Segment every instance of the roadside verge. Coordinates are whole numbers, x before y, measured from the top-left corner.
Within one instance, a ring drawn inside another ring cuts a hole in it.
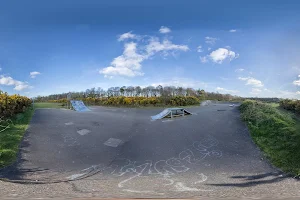
[[[300,176],[300,130],[299,126],[300,122],[296,119],[292,117],[289,113],[284,112],[273,106],[268,104],[250,100],[247,100],[242,103],[240,107],[241,115],[242,119],[246,122],[251,134],[252,139],[264,153],[271,163],[285,172],[293,174],[295,176]]]

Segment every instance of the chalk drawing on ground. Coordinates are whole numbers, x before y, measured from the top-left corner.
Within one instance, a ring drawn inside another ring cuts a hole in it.
[[[127,189],[123,189],[123,191],[128,192],[134,193],[145,194],[153,194],[164,195],[164,193],[158,193],[154,191],[143,191],[135,190]]]
[[[183,192],[185,191],[192,192],[207,191],[213,191],[211,190],[206,190],[195,188],[189,187],[184,184],[185,183],[180,182],[176,182],[175,187],[175,191]]]
[[[206,181],[208,177],[202,173],[197,173],[197,175],[199,175],[201,177],[200,180],[199,180],[193,183],[195,184],[202,183]]]
[[[164,160],[152,161],[153,160],[138,161],[134,161],[124,158],[116,158],[109,166],[99,165],[94,165],[81,171],[81,172],[69,177],[75,179],[81,178],[98,173],[102,176],[107,176],[111,175],[119,179],[118,187],[124,191],[132,192],[147,193],[153,190],[154,191],[163,187],[167,188],[171,191],[180,191],[178,192],[189,191],[196,192],[211,191],[198,188],[209,178],[201,172],[201,168],[196,166],[204,165],[204,159],[211,157],[218,158],[222,157],[222,152],[214,148],[218,146],[218,141],[214,139],[210,138],[200,141],[195,141],[184,150],[179,153],[176,157],[172,157]],[[182,175],[190,170],[192,174],[183,183]],[[149,182],[149,177],[152,184],[147,186],[140,184],[144,178],[145,182]],[[159,187],[153,189],[150,187]]]

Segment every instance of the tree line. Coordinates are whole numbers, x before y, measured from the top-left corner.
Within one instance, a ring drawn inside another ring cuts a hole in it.
[[[100,87],[96,88],[87,89],[86,91],[76,92],[70,92],[72,99],[99,98],[124,97],[141,97],[150,98],[152,97],[167,98],[178,97],[176,96],[186,97],[190,96],[198,98],[200,100],[208,100],[231,101],[239,101],[243,99],[239,96],[235,96],[228,94],[223,94],[212,92],[206,92],[205,90],[201,89],[186,88],[184,87],[166,86],[164,87],[160,85],[156,87],[152,86],[145,87],[135,86],[111,87],[106,90]],[[54,94],[46,96],[39,96],[35,98],[35,101],[43,102],[53,100],[67,99],[69,93],[63,93],[59,94]]]

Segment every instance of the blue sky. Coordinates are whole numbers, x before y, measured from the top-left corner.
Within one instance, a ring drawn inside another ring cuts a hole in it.
[[[300,98],[300,11],[300,1],[295,1],[192,1],[119,1],[55,1],[12,1],[0,2],[0,89],[11,94],[16,93],[30,97],[72,91],[81,91],[93,87],[132,86],[169,85],[199,88],[214,92],[227,93],[244,96]]]

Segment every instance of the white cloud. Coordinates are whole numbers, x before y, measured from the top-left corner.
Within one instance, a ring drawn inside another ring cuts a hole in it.
[[[125,33],[119,36],[118,41],[123,41],[129,39],[136,39],[140,38],[136,35],[131,33],[131,31],[126,33]]]
[[[14,85],[19,83],[21,82],[17,81],[10,77],[0,76],[0,84],[3,85]]]
[[[297,76],[300,78],[300,75]]]
[[[141,63],[146,57],[138,53],[137,52],[137,44],[133,42],[129,43],[126,43],[124,49],[123,53],[122,55],[117,57],[111,62],[111,66],[104,68],[99,71],[100,73],[105,75],[105,77],[108,77],[116,75],[126,76],[131,77],[138,76],[142,76],[143,74],[144,73],[140,72],[141,67]]]
[[[235,72],[243,72],[245,70],[242,68],[238,68],[240,69],[236,69]]]
[[[19,84],[21,85],[16,85],[14,89],[14,90],[21,91],[25,89],[30,88],[30,86],[26,84]]]
[[[196,89],[201,88],[205,88],[207,87],[207,83],[195,80],[188,78],[183,78],[173,77],[173,78],[153,83],[150,85],[156,87],[160,85],[164,87],[167,86],[173,86],[177,87],[192,88]]]
[[[11,77],[7,76],[2,76],[4,75],[0,76],[0,85],[15,86],[14,89],[14,90],[18,90],[18,91],[28,88],[32,87],[26,83],[21,81],[15,80]]]
[[[171,31],[171,29],[167,27],[163,26],[161,26],[161,29],[160,27],[159,32],[164,34],[172,32]]]
[[[256,87],[262,87],[264,86],[262,82],[261,81],[251,77],[240,77],[237,79],[244,81],[246,81],[246,85],[250,85]]]
[[[233,33],[237,31],[236,29],[233,29],[229,30],[229,32]]]
[[[220,77],[221,80],[226,81],[231,80],[228,78],[224,77]]]
[[[299,95],[300,95],[300,91],[297,91],[296,94]]]
[[[230,61],[236,58],[238,58],[239,55],[234,52],[224,48],[220,48],[214,51],[209,54],[210,59],[214,62],[220,64],[225,60],[228,59]]]
[[[234,94],[240,92],[237,90],[231,90],[220,87],[218,87],[215,89],[219,92],[230,93]]]
[[[99,73],[104,75],[107,78],[111,78],[116,75],[123,76],[133,77],[138,76],[142,76],[145,74],[141,70],[141,63],[157,53],[160,52],[165,56],[169,56],[169,53],[173,53],[177,51],[185,51],[189,50],[188,46],[184,45],[177,45],[166,39],[161,43],[158,38],[154,38],[152,37],[147,45],[140,48],[143,50],[138,51],[137,44],[133,42],[129,43],[125,43],[124,48],[123,54],[113,59],[113,60],[109,66],[100,70]]]
[[[252,88],[251,92],[250,93],[250,94],[257,95],[261,93],[263,91],[260,89],[256,88]]]
[[[201,57],[200,55],[200,61],[203,63],[207,63],[208,61],[207,57],[205,56]]]
[[[300,86],[300,80],[296,80],[292,82],[294,83],[293,84],[297,86]]]
[[[215,38],[207,36],[206,38],[205,36],[205,41],[207,44],[214,45],[218,39],[219,38]]]
[[[36,76],[42,74],[39,72],[33,71],[35,72],[30,72],[30,76],[31,78],[35,78]]]
[[[199,53],[203,52],[202,46],[200,44],[197,48],[197,52],[199,52]]]
[[[158,52],[162,52],[165,54],[163,55],[168,55],[168,51],[188,51],[189,49],[187,45],[178,45],[174,44],[170,41],[166,39],[161,43],[158,38],[152,38],[151,37],[150,42],[147,46],[146,44],[146,50],[148,54],[150,56]]]

